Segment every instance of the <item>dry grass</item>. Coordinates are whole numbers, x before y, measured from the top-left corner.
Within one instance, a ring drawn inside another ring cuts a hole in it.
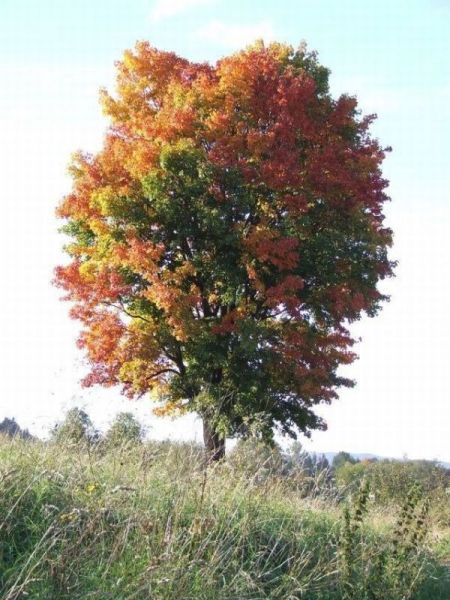
[[[387,569],[383,576],[386,596],[371,596],[367,575],[381,547],[389,548],[394,513],[385,514],[369,507],[365,522],[350,541],[353,545],[352,579],[344,581],[342,559],[342,503],[329,487],[312,486],[312,492],[304,498],[299,491],[299,482],[268,470],[265,464],[255,469],[236,468],[232,460],[206,470],[200,448],[184,444],[152,443],[141,445],[123,445],[107,449],[2,439],[0,443],[0,587],[3,600],[34,599],[161,599],[182,598],[187,600],[278,599],[338,600],[358,589],[358,600],[369,598],[437,600],[450,597],[450,582],[445,580],[445,569],[439,570],[426,540],[408,559],[411,576],[402,581]]]

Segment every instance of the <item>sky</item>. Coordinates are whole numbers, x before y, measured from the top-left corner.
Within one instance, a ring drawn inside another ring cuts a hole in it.
[[[99,87],[114,88],[114,63],[124,51],[143,39],[193,60],[213,62],[259,38],[287,42],[295,46],[304,40],[319,53],[320,62],[331,69],[331,89],[334,96],[344,92],[357,95],[362,112],[379,114],[371,133],[394,150],[385,161],[384,174],[390,181],[391,203],[386,207],[387,223],[395,232],[392,258],[398,260],[397,277],[382,286],[392,299],[375,319],[362,319],[351,331],[363,339],[358,345],[359,360],[342,372],[358,382],[354,389],[341,391],[339,400],[318,410],[328,423],[328,431],[314,433],[311,440],[301,440],[309,450],[369,452],[385,456],[450,460],[450,407],[448,390],[450,322],[449,316],[450,196],[447,175],[450,169],[450,0],[257,0],[38,0],[1,0],[0,9],[0,178],[3,198],[0,226],[0,418],[12,417],[33,432],[41,435],[73,405],[84,406],[99,427],[105,427],[119,410],[131,410],[148,426],[151,438],[201,439],[200,424],[192,415],[175,421],[153,417],[149,399],[132,402],[123,399],[118,390],[82,389],[78,383],[85,370],[82,353],[74,346],[79,324],[68,319],[68,305],[59,301],[60,291],[51,286],[53,268],[64,261],[54,210],[61,197],[71,189],[66,169],[71,153],[78,149],[97,151],[107,124],[98,105]]]

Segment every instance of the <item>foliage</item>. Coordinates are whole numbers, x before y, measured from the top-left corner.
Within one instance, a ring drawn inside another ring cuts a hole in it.
[[[19,425],[14,418],[12,419],[5,417],[1,423],[0,421],[0,434],[5,434],[11,437],[19,437],[23,439],[31,439],[33,436],[29,433],[28,429],[22,429]]]
[[[51,436],[54,441],[60,444],[90,444],[99,440],[99,434],[95,429],[89,415],[83,410],[75,406],[67,412],[63,421],[55,426],[51,432]]]
[[[413,486],[405,498],[394,529],[382,539],[377,540],[377,552],[373,553],[373,541],[368,537],[374,534],[363,527],[368,508],[370,487],[367,481],[363,480],[358,493],[353,501],[353,505],[346,505],[343,512],[342,532],[339,542],[339,585],[342,595],[342,600],[376,600],[387,597],[391,600],[411,600],[426,576],[424,570],[427,559],[423,544],[428,528],[428,520],[429,500],[423,500],[419,486]]]
[[[337,373],[339,366],[354,361],[353,340],[346,325],[364,314],[375,315],[386,298],[377,288],[378,281],[392,274],[393,263],[387,257],[392,232],[384,226],[383,205],[388,200],[380,167],[386,151],[368,133],[373,116],[361,117],[354,97],[344,95],[334,100],[328,90],[328,70],[319,64],[315,53],[275,43],[267,47],[260,43],[220,60],[216,65],[196,64],[141,42],[117,64],[117,95],[102,94],[103,109],[111,122],[102,150],[95,155],[77,153],[70,168],[74,186],[57,209],[70,240],[66,247],[72,262],[56,270],[56,281],[73,305],[71,315],[83,323],[79,344],[86,352],[91,368],[84,384],[120,385],[129,397],[153,391],[161,402],[160,414],[196,410],[219,436],[257,434],[271,440],[274,426],[291,435],[325,426],[313,407],[336,397],[338,388],[353,383]]]
[[[285,473],[289,477],[290,483],[301,497],[321,497],[326,496],[327,501],[336,499],[336,491],[333,489],[334,485],[332,474],[328,461],[324,455],[311,454],[305,451],[300,442],[294,441],[290,446],[284,456]]]
[[[340,451],[335,455],[333,459],[332,464],[333,469],[337,470],[346,463],[355,464],[359,462],[359,460],[355,458],[349,453],[344,451]]]
[[[142,442],[144,433],[143,428],[139,422],[133,414],[129,412],[122,412],[116,416],[111,426],[104,436],[103,442],[108,446],[118,446],[126,444],[138,444]]]
[[[345,488],[349,486],[357,487],[362,479],[366,479],[369,483],[377,502],[384,503],[391,501],[401,501],[406,495],[413,485],[419,484],[425,494],[443,496],[450,483],[450,473],[435,461],[417,460],[402,461],[398,460],[384,460],[375,462],[363,461],[353,464],[346,462],[335,469],[335,477],[338,485]]]
[[[370,519],[372,507],[370,497],[363,502],[358,495],[350,502],[350,530],[346,531],[336,505],[300,498],[289,476],[275,476],[259,481],[245,472],[227,468],[227,460],[207,469],[198,446],[150,442],[135,446],[124,455],[120,447],[94,448],[5,439],[0,439],[0,596],[5,600],[30,597],[34,600],[104,598],[168,600],[179,597],[187,600],[272,599],[342,600],[344,584],[342,563],[345,540],[351,530],[352,573],[349,582],[362,593],[357,600],[366,598],[372,571],[380,554],[384,557],[376,600],[407,598],[411,579],[417,577],[416,589],[410,600],[447,600],[450,588],[449,572],[434,559],[420,538],[416,538],[417,549],[402,558],[402,552],[412,540],[421,509],[420,498],[411,509],[404,500],[401,526],[375,528]],[[394,567],[408,565],[408,572],[400,577]],[[394,539],[400,540],[394,553]]]

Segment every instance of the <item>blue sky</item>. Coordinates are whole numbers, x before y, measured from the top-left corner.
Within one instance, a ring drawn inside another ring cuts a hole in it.
[[[386,145],[394,146],[384,166],[393,201],[387,209],[388,222],[396,234],[392,256],[400,261],[396,278],[385,286],[393,300],[375,320],[363,320],[354,329],[363,339],[359,347],[360,360],[347,370],[358,382],[357,388],[343,392],[339,401],[321,411],[330,423],[328,432],[315,434],[308,446],[316,450],[354,450],[397,456],[407,455],[450,460],[450,415],[447,380],[450,331],[448,313],[449,233],[450,101],[450,0],[314,0],[171,0],[161,1],[127,0],[2,0],[0,7],[0,69],[3,77],[0,93],[0,161],[3,198],[0,243],[0,276],[4,291],[0,300],[1,358],[0,417],[13,416],[36,432],[44,429],[74,403],[85,404],[99,425],[108,422],[117,410],[131,408],[152,426],[153,436],[199,437],[198,423],[189,418],[178,422],[156,420],[150,415],[151,405],[146,399],[130,406],[113,390],[81,390],[77,383],[82,373],[82,357],[73,345],[78,326],[67,318],[67,306],[58,302],[58,291],[50,287],[53,266],[62,260],[54,208],[71,184],[64,171],[71,153],[78,148],[97,150],[106,124],[97,102],[99,86],[113,86],[114,61],[139,39],[147,39],[160,48],[170,49],[193,60],[213,61],[260,37],[298,44],[302,39],[319,52],[320,61],[332,70],[331,91],[356,94],[364,111],[379,113],[372,132]]]

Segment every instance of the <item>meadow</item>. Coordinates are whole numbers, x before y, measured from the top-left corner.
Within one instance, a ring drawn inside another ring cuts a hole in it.
[[[407,486],[402,468],[390,469],[385,481],[368,476],[351,479],[346,471],[342,482],[331,469],[306,469],[297,451],[288,456],[254,442],[241,443],[225,460],[213,465],[205,464],[203,452],[198,446],[165,442],[137,442],[124,439],[107,442],[25,440],[0,437],[0,597],[4,600],[110,599],[257,600],[267,598],[285,600],[449,600],[450,594],[450,499],[445,471],[440,469],[441,479],[427,487],[426,478]],[[395,489],[395,479],[403,482],[397,498],[389,498],[383,489]]]

